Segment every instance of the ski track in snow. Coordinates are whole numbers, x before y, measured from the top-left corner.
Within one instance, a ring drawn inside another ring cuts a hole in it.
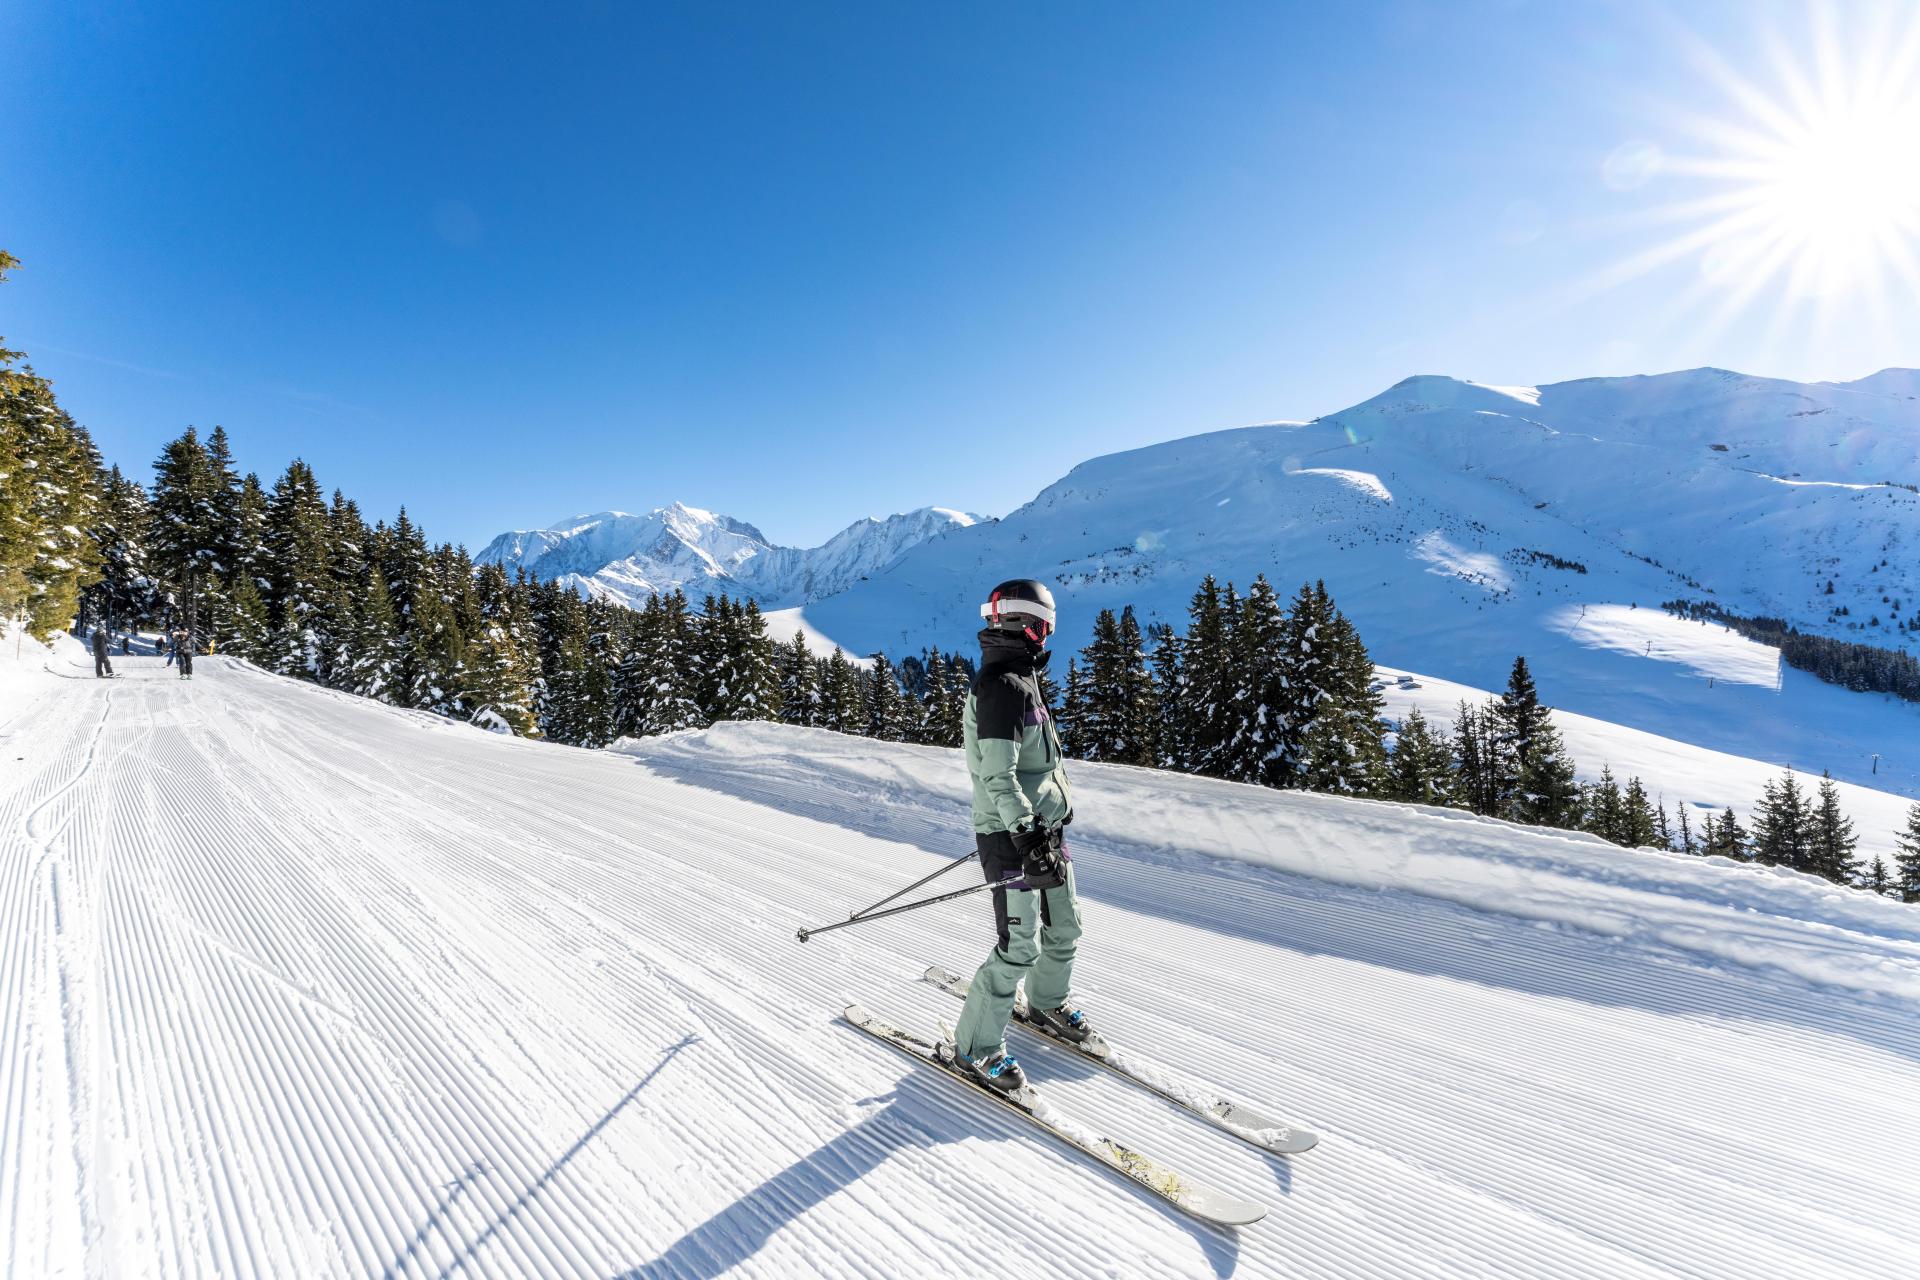
[[[115,658],[122,680],[76,680],[7,706],[0,804],[0,1267],[5,1276],[873,1276],[1031,1272],[1065,1276],[1892,1276],[1919,1269],[1920,1009],[1885,993],[1836,991],[1646,943],[1240,863],[1178,856],[1093,833],[1073,842],[1088,919],[1078,991],[1112,1041],[1324,1135],[1315,1152],[1269,1157],[1057,1048],[1015,1042],[1049,1099],[1073,1117],[1217,1187],[1273,1206],[1267,1221],[1237,1233],[1203,1227],[834,1020],[850,998],[903,1025],[930,1028],[956,1006],[917,978],[929,961],[967,973],[990,942],[984,901],[964,901],[795,944],[795,927],[838,919],[968,846],[966,813],[876,752],[881,781],[660,739],[623,756],[515,741],[203,659],[191,683],[149,658]]]

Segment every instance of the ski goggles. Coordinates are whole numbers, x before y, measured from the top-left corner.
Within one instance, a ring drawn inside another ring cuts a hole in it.
[[[980,607],[981,617],[997,628],[1008,618],[1020,619],[1028,637],[1036,643],[1043,643],[1054,631],[1054,609],[1034,601],[1022,599],[1005,601],[1007,607],[1003,612],[1001,596],[996,595]]]

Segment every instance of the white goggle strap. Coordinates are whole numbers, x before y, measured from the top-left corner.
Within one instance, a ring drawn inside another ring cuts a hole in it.
[[[1053,609],[1037,602],[1021,599],[1010,599],[1003,601],[996,599],[980,605],[980,615],[983,619],[997,623],[1001,614],[1033,617],[1045,621],[1050,628],[1055,624],[1055,613]]]

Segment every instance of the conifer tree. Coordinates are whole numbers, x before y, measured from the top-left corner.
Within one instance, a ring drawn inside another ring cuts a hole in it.
[[[958,654],[948,654],[944,660],[935,662],[940,681],[937,694],[930,694],[927,716],[927,741],[934,745],[957,748],[963,745],[965,704],[970,691],[972,675]]]
[[[781,647],[779,661],[779,676],[781,703],[780,718],[784,723],[803,726],[817,725],[820,711],[820,692],[816,675],[816,665],[802,631],[796,630],[791,642]]]
[[[906,740],[905,700],[895,669],[884,653],[875,653],[867,675],[867,683],[865,736],[881,741],[896,742]]]
[[[1496,811],[1498,788],[1495,753],[1490,741],[1491,735],[1486,723],[1486,714],[1462,700],[1457,707],[1452,743],[1457,778],[1454,794],[1459,805],[1483,816],[1492,816]]]
[[[1076,759],[1096,759],[1089,752],[1098,749],[1090,730],[1095,714],[1090,708],[1087,682],[1077,661],[1070,658],[1062,698],[1062,705],[1056,721],[1056,729],[1060,739],[1062,752],[1066,757]]]
[[[1639,778],[1633,775],[1629,780],[1620,804],[1620,824],[1617,842],[1629,848],[1655,847],[1658,840],[1653,807]]]
[[[1115,758],[1124,763],[1152,766],[1159,756],[1158,740],[1160,717],[1156,685],[1149,666],[1144,637],[1133,609],[1131,605],[1123,608],[1119,621],[1119,676],[1122,714],[1121,753]]]
[[[1301,782],[1313,790],[1364,796],[1376,794],[1385,784],[1386,754],[1382,714],[1384,699],[1375,684],[1373,663],[1351,622],[1328,601],[1322,633],[1327,654],[1327,688],[1301,740]],[[1316,601],[1325,600],[1324,588],[1316,584]]]
[[[1170,625],[1162,623],[1151,628],[1152,655],[1150,660],[1155,712],[1153,733],[1154,753],[1153,764],[1160,768],[1186,771],[1190,769],[1192,730],[1189,722],[1181,654],[1183,641]]]
[[[1860,886],[1879,896],[1887,895],[1893,883],[1891,875],[1883,858],[1876,854],[1861,877]]]
[[[242,548],[241,481],[234,467],[229,438],[223,427],[217,424],[207,439],[206,452],[211,473],[210,516],[214,539],[214,557],[208,567],[225,583],[229,583],[237,569]]]
[[[227,592],[219,615],[218,643],[222,651],[258,665],[264,665],[272,659],[272,628],[266,604],[252,580],[241,574]]]
[[[394,702],[401,669],[401,643],[391,597],[378,563],[369,564],[365,588],[355,613],[355,629],[350,650],[350,664],[345,677],[345,687],[358,695],[389,703]],[[250,584],[250,579],[242,575],[241,584]]]
[[[1699,853],[1700,849],[1693,832],[1687,807],[1683,804],[1676,804],[1678,847],[1678,851],[1691,855]]]
[[[276,484],[269,501],[266,532],[271,590],[267,601],[274,626],[268,668],[281,673],[319,680],[324,678],[323,655],[330,639],[329,624],[338,604],[332,588],[330,523],[315,478],[306,464],[296,458]]]
[[[491,564],[479,568],[474,583],[478,609],[478,626],[470,641],[468,659],[469,715],[476,723],[505,729],[517,736],[539,737],[535,688],[537,655],[523,651],[524,625],[518,614],[520,605],[501,565]]]
[[[1673,832],[1669,825],[1663,795],[1653,803],[1652,811],[1654,842],[1653,847],[1674,852]]]
[[[1732,808],[1728,806],[1718,822],[1712,825],[1706,834],[1703,852],[1710,856],[1720,856],[1742,861],[1753,860],[1753,851],[1749,833],[1741,827]]]
[[[189,612],[197,615],[199,593],[219,563],[226,532],[221,522],[220,481],[213,462],[191,426],[181,436],[165,446],[154,466],[155,478],[148,505],[153,521],[148,541],[152,558],[166,587],[176,625],[187,625]]]
[[[735,702],[736,718],[751,720],[777,720],[781,717],[783,692],[781,686],[776,645],[769,634],[766,619],[755,600],[749,599],[736,611],[734,634],[742,655],[738,663],[739,685]]]
[[[1223,604],[1229,625],[1228,640],[1230,657],[1226,686],[1225,742],[1215,765],[1220,777],[1275,786],[1299,785],[1299,736],[1290,718],[1296,710],[1287,682],[1290,670],[1290,621],[1265,576],[1255,577],[1244,599],[1236,599],[1230,583]]]
[[[1626,842],[1627,823],[1625,802],[1618,784],[1608,765],[1604,765],[1599,780],[1588,788],[1584,806],[1586,814],[1585,830],[1613,843],[1622,844]]]
[[[1753,814],[1752,859],[1767,865],[1779,865],[1798,870],[1811,870],[1811,817],[1805,797],[1792,770],[1787,769],[1777,784],[1771,781],[1764,784],[1762,800]]]
[[[1516,790],[1511,799],[1511,816],[1518,821],[1559,829],[1574,829],[1580,826],[1583,815],[1574,762],[1566,750],[1558,728],[1548,719],[1535,730],[1521,759]]]
[[[1916,803],[1908,808],[1904,829],[1896,834],[1896,849],[1894,873],[1894,888],[1903,903],[1920,903],[1920,803]]]
[[[1435,732],[1417,707],[1410,710],[1399,726],[1389,767],[1386,794],[1391,799],[1412,803],[1443,806],[1451,803],[1454,779],[1451,751],[1446,741]]]
[[[73,622],[84,592],[94,585],[100,570],[100,546],[90,532],[102,518],[101,460],[87,432],[58,406],[50,383],[29,368],[13,369],[21,353],[0,348],[0,614],[22,619],[30,633],[42,639]],[[0,251],[0,278],[18,263],[12,256]]]
[[[858,735],[865,729],[860,673],[838,647],[825,662],[821,680],[822,698],[820,726],[838,732]]]
[[[1841,810],[1837,786],[1829,773],[1823,771],[1815,803],[1809,815],[1808,864],[1805,868],[1838,884],[1852,884],[1862,869],[1855,855],[1858,841],[1853,822]]]
[[[100,504],[98,517],[88,533],[94,546],[101,577],[87,592],[87,611],[94,622],[105,621],[113,630],[128,631],[151,616],[154,598],[147,548],[147,535],[151,520],[144,491],[139,484],[125,478],[115,465],[99,480]]]
[[[1229,716],[1232,697],[1233,670],[1227,609],[1217,581],[1209,574],[1202,582],[1189,605],[1189,626],[1181,646],[1182,664],[1182,699],[1188,753],[1186,769],[1211,776],[1224,776],[1231,733]]]

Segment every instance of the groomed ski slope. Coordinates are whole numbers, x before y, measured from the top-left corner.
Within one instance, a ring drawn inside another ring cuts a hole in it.
[[[0,684],[0,1275],[910,1276],[1895,1276],[1920,1270],[1920,912],[1775,875],[1532,833],[1463,816],[1082,766],[1073,841],[1088,917],[1079,992],[1110,1038],[1321,1131],[1321,1147],[1289,1161],[1261,1154],[1094,1068],[1028,1042],[1015,1047],[1057,1105],[1218,1187],[1272,1205],[1266,1221],[1237,1233],[1205,1228],[833,1020],[847,999],[925,1026],[958,1006],[915,978],[930,960],[965,969],[983,950],[986,904],[961,902],[796,944],[794,928],[843,916],[968,846],[955,755],[765,726],[730,726],[599,754],[503,738],[205,659],[187,684],[149,658],[115,658],[124,679],[99,683],[66,641],[46,665]]]

